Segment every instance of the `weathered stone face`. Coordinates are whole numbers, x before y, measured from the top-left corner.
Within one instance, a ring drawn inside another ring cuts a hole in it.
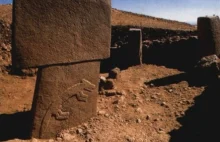
[[[32,109],[34,116],[34,122],[32,132],[32,136],[38,138],[48,138],[55,137],[60,130],[70,128],[75,126],[87,120],[96,114],[96,104],[98,92],[99,74],[100,62],[88,62],[84,63],[64,66],[55,66],[47,67],[39,69],[35,92],[34,100]]]
[[[133,65],[143,64],[142,63],[142,34],[141,29],[130,29],[129,32],[129,44],[128,42],[129,46],[128,57],[128,62],[132,64]]]
[[[213,17],[199,17],[197,22],[198,30],[199,46],[198,53],[199,58],[210,55],[215,54],[218,56],[220,56],[220,21],[219,17],[215,16]]]
[[[13,5],[14,7],[14,19],[13,23],[14,35],[13,53],[15,54],[13,57],[13,63],[17,66],[25,68],[66,63],[71,63],[92,60],[103,59],[109,57],[111,30],[110,18],[111,10],[111,0],[15,0]]]

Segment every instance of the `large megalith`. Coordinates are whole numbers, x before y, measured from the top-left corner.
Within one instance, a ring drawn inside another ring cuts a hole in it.
[[[96,105],[99,80],[100,61],[109,57],[110,53],[111,27],[110,18],[111,20],[111,0],[15,0],[13,6],[13,66],[23,68],[38,67],[38,72],[32,108],[33,116],[33,120],[32,137],[39,138],[50,138],[55,136],[61,130],[75,126],[87,120],[96,114]]]
[[[218,16],[215,16],[211,17],[199,17],[197,22],[198,36],[199,42],[198,57],[201,58],[205,56],[207,56],[215,54],[218,56],[220,56],[220,20]]]

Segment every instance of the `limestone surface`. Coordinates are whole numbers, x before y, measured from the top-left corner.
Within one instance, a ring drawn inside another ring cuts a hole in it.
[[[111,25],[110,21],[111,17],[111,0],[15,0],[13,6],[14,15],[13,26],[13,37],[14,41],[13,46],[13,63],[17,66],[25,68],[67,63],[72,63],[93,60],[108,58],[109,56],[111,32]]]
[[[42,68],[39,69],[37,79],[35,91],[34,99],[32,107],[33,117],[33,122],[32,137],[39,138],[48,138],[55,137],[57,133],[63,129],[65,129],[73,127],[84,122],[96,114],[96,109],[98,90],[99,76],[99,72],[100,62],[89,62],[85,63],[70,65],[54,66]]]

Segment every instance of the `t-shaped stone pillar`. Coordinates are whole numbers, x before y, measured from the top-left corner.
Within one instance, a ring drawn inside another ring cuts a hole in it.
[[[128,55],[127,62],[131,65],[138,65],[142,64],[142,33],[141,29],[130,28],[129,31],[128,39],[129,37],[128,46],[129,44]]]
[[[212,17],[199,17],[197,23],[199,43],[199,49],[198,54],[199,58],[210,55],[215,54],[219,56],[220,56],[220,20],[218,16],[214,16]]]
[[[33,123],[32,136],[38,138],[50,138],[55,136],[62,129],[73,127],[87,120],[96,114],[96,102],[98,89],[100,62],[101,60],[109,57],[111,32],[111,0],[15,0],[13,6],[13,54],[13,65],[21,68],[38,67],[39,69],[36,82],[35,93],[32,107],[33,117]]]

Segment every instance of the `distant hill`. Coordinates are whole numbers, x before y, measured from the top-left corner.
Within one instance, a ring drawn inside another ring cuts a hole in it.
[[[122,26],[135,26],[142,27],[157,28],[175,30],[196,30],[195,26],[193,26],[189,24],[181,22],[163,19],[161,18],[157,18],[149,16],[133,13],[119,10],[115,9],[112,9],[112,25],[115,26],[119,25]],[[7,23],[11,23],[12,19],[12,5],[0,5],[0,20],[3,20],[7,22]]]
[[[195,26],[191,25],[190,24],[176,21],[159,18],[157,18],[150,16],[128,12],[115,9],[112,9],[112,25],[121,25],[126,26],[124,25],[135,26],[145,27],[156,28],[166,29],[175,30],[196,30]]]
[[[12,19],[12,5],[0,5],[0,20],[6,21],[7,23],[11,23]]]

